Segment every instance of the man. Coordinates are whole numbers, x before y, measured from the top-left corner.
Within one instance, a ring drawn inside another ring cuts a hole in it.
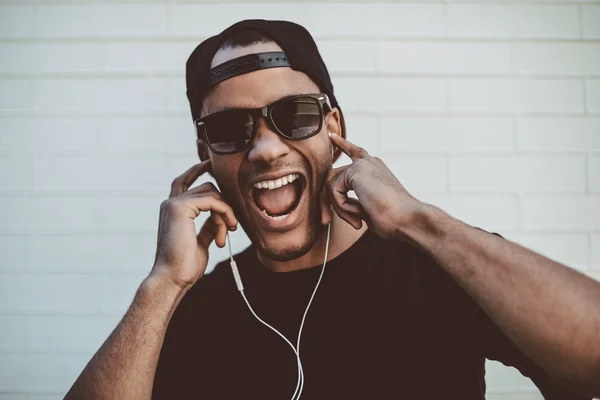
[[[564,266],[495,235],[460,222],[434,206],[412,198],[383,162],[345,139],[344,121],[328,74],[311,36],[300,26],[286,22],[257,20],[238,23],[198,46],[187,63],[188,97],[198,134],[199,163],[173,181],[170,198],[162,203],[155,266],[139,289],[128,312],[79,377],[66,398],[183,399],[284,399],[301,397],[305,399],[485,399],[484,359],[496,359],[530,376],[547,399],[588,399],[600,394],[600,284]],[[227,232],[240,222],[253,244],[235,257],[244,289],[227,262],[219,264],[212,274],[204,276],[211,241],[225,247]],[[221,189],[207,183],[189,190],[194,181],[210,171]],[[336,169],[330,168],[341,150],[352,158],[352,164]],[[203,212],[212,213],[196,237],[193,219]],[[346,196],[353,189],[357,199]]]

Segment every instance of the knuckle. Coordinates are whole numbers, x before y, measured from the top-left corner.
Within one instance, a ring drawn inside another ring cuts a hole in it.
[[[166,210],[170,208],[170,199],[165,199],[167,200],[163,200],[160,205],[160,209],[161,211]]]
[[[201,185],[198,187],[204,188],[209,190],[218,191],[215,185],[211,182],[206,182]]]
[[[180,187],[181,185],[181,177],[178,177],[174,179],[171,184],[171,189],[175,189]]]

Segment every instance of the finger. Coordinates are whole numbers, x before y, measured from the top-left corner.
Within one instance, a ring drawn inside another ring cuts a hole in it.
[[[207,196],[209,195],[213,197],[218,200],[222,200],[222,195],[214,185],[210,182],[207,182],[197,187],[192,189],[182,194],[185,195],[192,195]],[[227,221],[226,226],[229,230],[234,231],[237,229],[237,220],[233,221],[228,214],[227,217]]]
[[[350,170],[348,167],[334,177],[327,186],[329,197],[335,211],[339,216],[355,228],[359,230],[362,226],[362,222],[360,216],[360,209],[363,207],[357,207],[357,201],[351,201],[347,194],[347,193],[350,188],[346,183],[347,179],[346,178]]]
[[[210,218],[208,218],[201,227],[200,231],[197,236],[197,241],[198,245],[203,247],[207,249],[215,238],[216,231],[216,227],[213,220]]]
[[[357,215],[357,216],[362,218],[364,215],[364,210],[360,203],[357,199],[349,197],[347,197],[347,201],[343,204],[342,208],[349,213]]]
[[[354,161],[369,156],[368,152],[364,149],[350,142],[338,135],[332,134],[330,137],[333,143],[336,145],[347,155]]]
[[[185,192],[186,193],[196,193],[213,192],[218,196],[215,196],[219,199],[221,199],[221,194],[215,185],[211,182],[206,182],[196,187],[190,189]]]
[[[219,248],[223,248],[226,243],[226,239],[228,228],[222,216],[219,214],[212,212],[210,218],[212,219],[215,226],[215,242]]]
[[[326,225],[331,222],[333,216],[331,208],[331,203],[328,192],[327,186],[331,180],[347,167],[345,166],[340,167],[329,170],[327,175],[324,181],[323,188],[321,191],[320,199],[321,219],[322,224]]]
[[[337,215],[356,229],[360,229],[362,226],[362,221],[358,215],[347,211],[334,201],[332,204],[333,208]]]
[[[235,230],[238,224],[238,221],[231,207],[221,199],[220,194],[213,192],[188,193],[187,192],[185,197],[196,199],[202,199],[203,201],[197,205],[205,208],[199,208],[199,211],[210,211],[219,214],[228,228],[231,230]]]
[[[188,190],[189,188],[197,179],[200,176],[211,169],[210,159],[206,160],[193,166],[174,180],[171,186],[171,191],[169,197],[173,197],[178,195]]]

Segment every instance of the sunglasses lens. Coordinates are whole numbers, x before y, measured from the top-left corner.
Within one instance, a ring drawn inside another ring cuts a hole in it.
[[[301,139],[306,138],[317,133],[321,127],[322,117],[318,100],[311,97],[301,97],[282,102],[274,106],[271,113],[271,118],[273,123],[282,134],[292,139]]]
[[[228,110],[216,114],[204,122],[204,127],[208,141],[215,152],[222,153],[234,153],[243,150],[247,145],[251,138],[253,129],[253,120],[251,116],[247,111],[241,110]]]

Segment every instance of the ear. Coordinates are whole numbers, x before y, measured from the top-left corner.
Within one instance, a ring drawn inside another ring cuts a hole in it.
[[[344,120],[340,110],[336,107],[333,107],[332,111],[325,117],[326,128],[329,133],[339,135],[345,139],[346,137]],[[334,152],[333,159],[333,163],[338,159],[342,152],[341,149],[336,147]]]

